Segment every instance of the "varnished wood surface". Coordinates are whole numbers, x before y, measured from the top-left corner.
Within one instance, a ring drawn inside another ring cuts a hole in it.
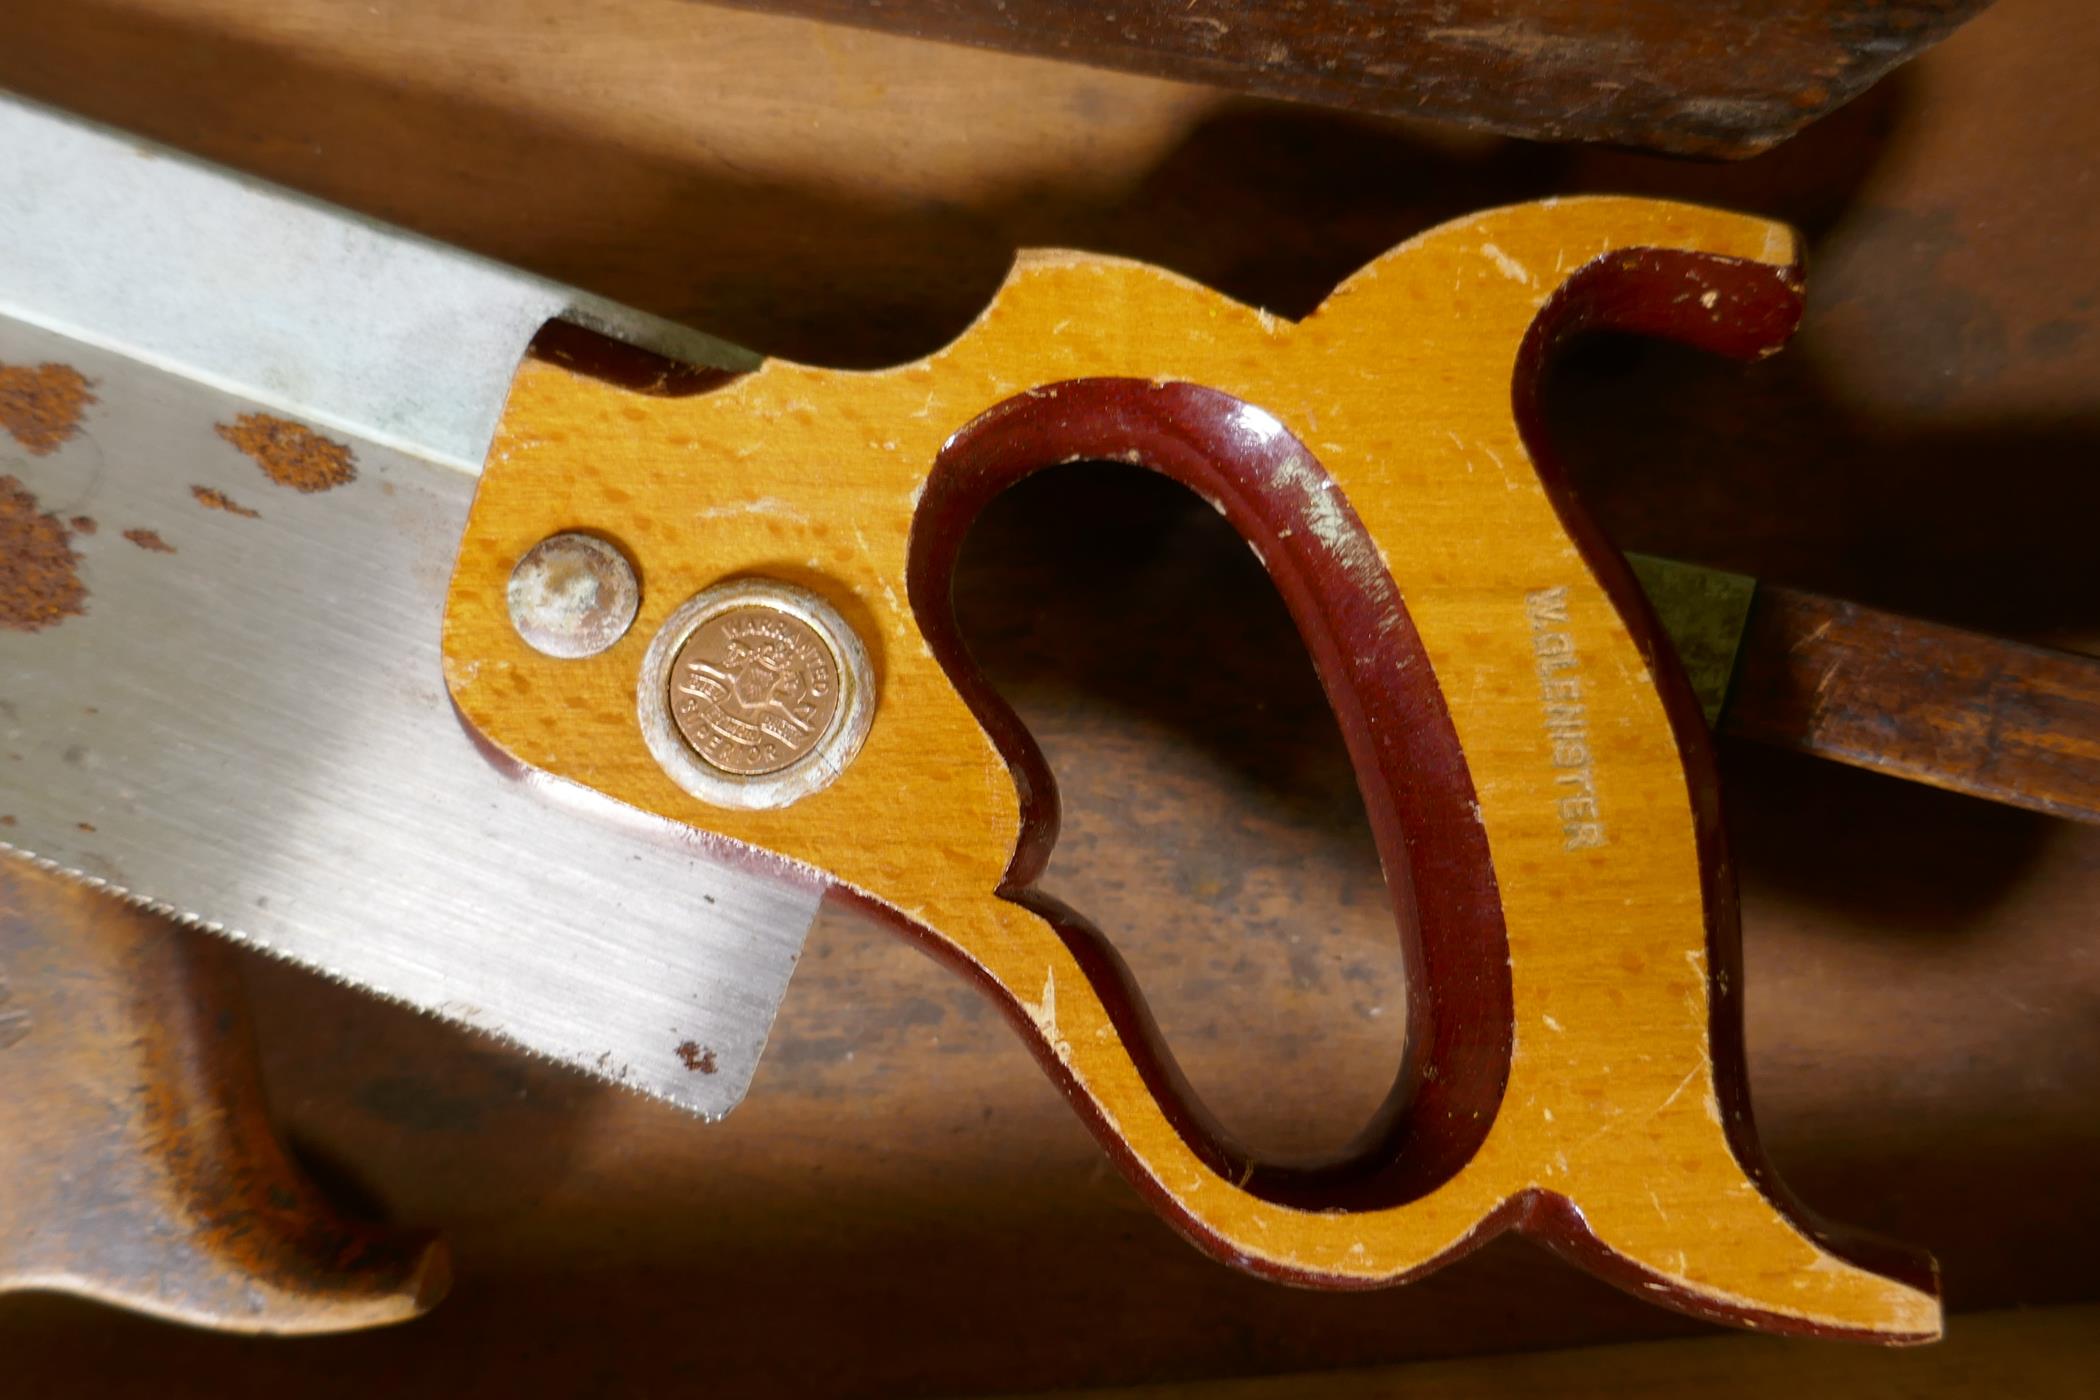
[[[2100,821],[2100,659],[2014,643],[1960,629],[1894,615],[1795,589],[1765,588],[1758,592],[1745,632],[1737,678],[1721,721],[1724,732],[2072,820]]]
[[[1593,199],[1526,203],[1442,224],[1371,262],[1304,320],[1289,323],[1143,264],[1058,252],[1028,253],[970,330],[926,360],[870,374],[775,361],[697,396],[656,396],[536,359],[520,369],[482,474],[446,604],[444,658],[447,688],[466,722],[516,762],[819,873],[910,931],[986,987],[1146,1198],[1219,1258],[1283,1280],[1353,1288],[1414,1278],[1514,1224],[1651,1299],[1741,1324],[1918,1342],[1940,1329],[1930,1263],[1872,1265],[1793,1213],[1757,1155],[1739,1085],[1735,911],[1702,726],[1682,699],[1696,748],[1681,745],[1667,702],[1685,683],[1648,662],[1663,646],[1616,558],[1586,554],[1595,532],[1530,438],[1540,350],[1569,325],[1646,329],[1749,359],[1780,348],[1801,305],[1794,234],[1770,221],[1661,200]],[[953,563],[968,525],[1011,482],[1076,458],[1124,461],[1174,476],[1225,515],[1273,575],[1334,698],[1407,945],[1412,1045],[1395,1143],[1353,1172],[1358,1192],[1272,1172],[1199,1125],[1088,928],[1027,898],[1055,840],[1051,775],[975,671],[952,620]],[[741,811],[682,792],[645,744],[633,699],[654,637],[688,597],[736,577],[792,582],[835,606],[874,657],[874,719],[865,746],[833,783],[784,807]],[[612,540],[648,581],[634,629],[600,656],[562,660],[535,651],[513,628],[506,597],[514,564],[541,540],[574,528]]]
[[[300,3],[19,3],[1,13],[0,80],[799,359],[879,364],[925,354],[967,323],[1018,246],[1061,244],[1145,257],[1285,314],[1300,314],[1366,257],[1449,214],[1517,198],[1603,188],[1666,192],[1782,216],[1808,231],[1814,296],[1797,346],[1750,370],[1654,349],[1579,349],[1548,394],[1554,435],[1619,542],[1969,625],[2075,645],[2100,636],[2095,554],[2100,212],[2065,179],[2091,143],[2093,11],[2072,2],[1999,7],[1892,82],[1770,157],[1728,169],[1534,149],[1240,104],[1189,88],[659,3],[358,9]],[[446,1305],[411,1329],[295,1346],[253,1346],[45,1301],[0,1309],[0,1347],[30,1392],[231,1394],[726,1389],[781,1393],[959,1393],[1311,1369],[1665,1332],[1684,1325],[1508,1241],[1400,1293],[1312,1296],[1223,1271],[1150,1219],[983,1000],[891,935],[836,918],[817,929],[751,1102],[711,1131],[270,964],[249,964],[275,1105],[302,1143],[403,1218],[446,1228],[460,1276]],[[1046,883],[1117,930],[1191,1079],[1237,1133],[1276,1153],[1338,1145],[1369,1115],[1395,1072],[1399,994],[1375,863],[1309,671],[1282,667],[1288,624],[1243,546],[1173,488],[1080,470],[1020,487],[974,538],[963,624],[1065,778],[1066,830]],[[1762,1132],[1782,1173],[1817,1209],[1933,1248],[1960,1309],[2087,1297],[2100,1231],[2093,911],[2100,853],[2089,831],[1742,745],[1722,754],[1745,907],[1749,1062]],[[1233,816],[1191,835],[1189,811]]]
[[[1044,0],[729,0],[749,9],[798,14],[906,34],[1205,82],[1268,97],[1320,102],[1387,116],[1431,118],[1533,139],[1590,140],[1687,155],[1740,157],[1759,153],[1844,103],[1979,11],[1987,0],[1909,0],[1895,4],[1850,0],[1687,0],[1648,9],[1545,0],[1514,8],[1494,0],[1325,0],[1287,5],[1250,4],[1242,0],[1126,0],[1111,6]]]

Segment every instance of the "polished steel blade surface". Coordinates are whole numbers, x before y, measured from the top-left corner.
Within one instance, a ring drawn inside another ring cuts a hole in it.
[[[523,346],[548,316],[567,315],[720,364],[739,353],[531,278],[3,98],[0,105],[0,366],[66,365],[85,376],[93,396],[70,439],[47,451],[0,433],[0,483],[17,492],[0,551],[63,529],[84,596],[81,612],[34,631],[0,625],[0,846],[334,977],[712,1117],[735,1105],[748,1085],[821,895],[811,880],[558,781],[507,774],[475,746],[451,709],[440,668],[441,607],[482,451]],[[281,486],[216,430],[259,409],[326,428],[355,454],[355,480],[314,494]]]
[[[474,484],[465,474],[352,439],[357,479],[316,495],[280,487],[215,431],[252,404],[41,330],[0,321],[0,365],[66,364],[86,376],[96,397],[74,439],[41,457],[0,445],[0,477],[14,476],[56,520],[94,520],[71,531],[85,610],[39,631],[0,630],[0,811],[4,844],[335,977],[711,1115],[731,1107],[749,1081],[819,897],[780,873],[729,866],[698,836],[549,779],[525,781],[502,772],[471,741],[448,702],[439,663],[442,600]],[[253,518],[203,504],[197,488],[257,514]]]
[[[0,92],[0,312],[252,398],[296,416],[477,473],[522,350],[542,324],[559,317],[690,363],[737,369],[755,366],[757,356],[713,337],[312,200]]]

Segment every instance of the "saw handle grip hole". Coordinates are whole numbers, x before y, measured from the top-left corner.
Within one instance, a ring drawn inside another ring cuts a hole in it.
[[[931,475],[912,531],[910,602],[939,661],[1006,758],[1022,798],[1023,830],[1001,896],[1039,913],[1087,971],[1152,1093],[1191,1148],[1254,1194],[1296,1203],[1366,1207],[1419,1197],[1456,1171],[1476,1149],[1508,1074],[1510,994],[1493,877],[1451,721],[1376,548],[1312,452],[1262,408],[1200,386],[1102,378],[1050,386],[1002,403],[953,436]]]

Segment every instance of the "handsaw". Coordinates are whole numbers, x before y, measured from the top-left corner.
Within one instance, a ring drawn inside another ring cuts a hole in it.
[[[10,849],[341,979],[711,1116],[743,1093],[818,898],[836,890],[927,932],[941,916],[882,887],[939,874],[928,899],[1002,900],[1056,928],[1032,953],[1086,960],[1015,981],[952,936],[944,948],[996,992],[1111,1148],[1170,1218],[1219,1254],[1300,1281],[1358,1285],[1406,1276],[1515,1223],[1610,1275],[1634,1255],[1589,1233],[1530,1184],[1422,1240],[1317,1242],[1282,1257],[1252,1238],[1309,1183],[1265,1174],[1205,1131],[1130,1009],[1115,1010],[1113,958],[1025,886],[1055,824],[1048,782],[1011,717],[965,679],[959,640],[939,630],[939,563],[879,570],[841,597],[831,579],[885,515],[964,522],[1016,441],[1086,455],[1172,458],[1186,403],[1153,401],[1139,376],[1065,395],[1053,370],[1069,316],[1037,326],[1042,366],[985,373],[975,410],[938,407],[927,364],[869,377],[769,365],[721,344],[20,104],[0,128],[19,175],[0,208],[0,350],[20,424],[9,520],[14,561],[42,562],[0,643],[9,745],[0,791]],[[900,748],[888,719],[872,724],[813,789],[752,807],[693,791],[637,722],[635,653],[722,578],[787,575],[775,612],[823,590],[838,601],[814,621],[872,643],[865,687],[893,711],[905,667],[947,676],[951,724]],[[704,523],[709,552],[642,560],[634,614],[602,649],[562,658],[525,646],[511,584],[540,543],[573,534],[616,545]],[[1596,235],[1600,215],[1683,242],[1716,229],[1725,251],[1685,251],[1705,273],[1764,267],[1765,305],[1721,279],[1668,304],[1727,333],[1718,348],[1765,352],[1792,324],[1791,243],[1769,225],[1670,206],[1612,201],[1531,208],[1523,217]],[[1120,323],[1155,309],[1286,335],[1282,324],[1129,264],[1059,255],[1030,261],[980,328],[1012,318],[1016,289]],[[1923,1336],[1936,1313],[1913,1285],[1831,1262],[1822,1271],[1863,1293],[1833,1310],[1758,1307],[1649,1267],[1617,1275],[1711,1315],[1875,1336]],[[931,773],[1008,789],[1020,834],[966,821],[909,857],[839,875]],[[1457,290],[1506,289],[1528,328],[1566,282],[1613,269],[1605,237],[1542,261],[1481,235]],[[788,471],[768,452],[824,418],[819,403],[855,424],[859,449],[896,459],[898,433],[931,434],[912,486],[881,496],[836,467],[836,440]],[[1487,1035],[1432,1043],[1412,1063],[1414,1120],[1446,1084],[1508,1083],[1513,1035],[1499,1050]],[[1522,598],[1532,707],[1553,704],[1568,575]],[[1381,1213],[1442,1188],[1483,1140],[1424,1138],[1414,1171],[1360,1185]],[[829,857],[794,832],[802,816],[859,787],[880,805]],[[1548,807],[1572,851],[1607,845],[1589,764]],[[1099,411],[1151,447],[1060,437],[1056,403],[1107,393]],[[1450,470],[1522,496],[1527,447],[1466,449]],[[1307,477],[1297,507],[1314,540],[1349,553],[1338,491]],[[1713,905],[1715,965],[1692,999],[1727,1021],[1727,909]],[[1281,419],[1242,400],[1222,430],[1273,445],[1299,441]],[[1360,686],[1447,671],[1423,653],[1379,656]],[[1442,874],[1462,897],[1491,866],[1474,835]],[[983,838],[1004,866],[975,884],[942,865]],[[1526,712],[1551,765],[1569,744],[1566,714]],[[1732,1074],[1719,1028],[1708,1094],[1689,1102],[1724,1104]],[[610,332],[671,360],[544,328],[550,319]],[[828,520],[840,558],[781,542]],[[658,421],[692,413],[746,415],[699,435]],[[823,387],[817,399],[747,400],[782,381]],[[1682,684],[1660,650],[1629,684]],[[1289,568],[1293,526],[1271,524],[1271,571]],[[1383,548],[1355,548],[1357,585],[1375,585]],[[1223,1183],[1224,1216],[1191,1207],[1204,1182]],[[1117,1114],[1146,1104],[1166,1115],[1164,1136]],[[1635,250],[1621,271],[1688,276]],[[846,405],[853,392],[891,394],[887,416]],[[1482,831],[1499,796],[1480,788],[1469,820]],[[1192,1151],[1178,1189],[1157,1152]],[[927,461],[963,462],[929,495]],[[1389,801],[1372,814],[1420,848]],[[1647,607],[1630,588],[1610,597],[1639,621]],[[1604,321],[1681,332],[1619,310]],[[1435,984],[1441,942],[1417,950]],[[1562,550],[1607,574],[1612,556]],[[1117,1067],[1087,1078],[1098,1045]],[[1413,902],[1442,893],[1418,872]]]

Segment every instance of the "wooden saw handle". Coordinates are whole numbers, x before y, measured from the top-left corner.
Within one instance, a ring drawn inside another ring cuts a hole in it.
[[[1703,723],[1629,573],[1584,516],[1533,433],[1535,378],[1555,338],[1590,324],[1662,335],[1743,357],[1777,350],[1800,312],[1796,241],[1765,221],[1648,200],[1583,199],[1514,206],[1443,226],[1383,256],[1301,323],[1281,321],[1148,266],[1072,253],[1029,254],[973,327],[928,360],[876,373],[843,373],[777,362],[691,397],[650,397],[542,360],[521,369],[482,481],[448,602],[447,679],[462,714],[504,754],[644,809],[814,868],[975,979],[1002,1005],[1110,1152],[1163,1216],[1221,1259],[1291,1282],[1351,1289],[1410,1279],[1514,1225],[1642,1296],[1743,1325],[1900,1341],[1936,1336],[1940,1316],[1929,1260],[1833,1234],[1793,1205],[1758,1153],[1742,1073],[1736,915]],[[1031,470],[1078,458],[1122,459],[1174,476],[1213,501],[1263,558],[1308,644],[1351,754],[1409,952],[1411,1046],[1389,1113],[1350,1159],[1315,1171],[1254,1163],[1211,1124],[1177,1076],[1114,952],[1082,919],[1031,888],[1055,837],[1055,793],[1038,749],[968,658],[948,598],[962,533],[987,500]],[[833,784],[786,807],[741,811],[700,801],[668,778],[636,731],[635,684],[650,640],[684,601],[719,581],[745,575],[793,583],[828,600],[868,647],[878,702],[864,748]],[[601,656],[562,662],[525,647],[505,614],[505,582],[518,558],[547,535],[580,528],[617,543],[640,568],[644,597],[633,631]]]

